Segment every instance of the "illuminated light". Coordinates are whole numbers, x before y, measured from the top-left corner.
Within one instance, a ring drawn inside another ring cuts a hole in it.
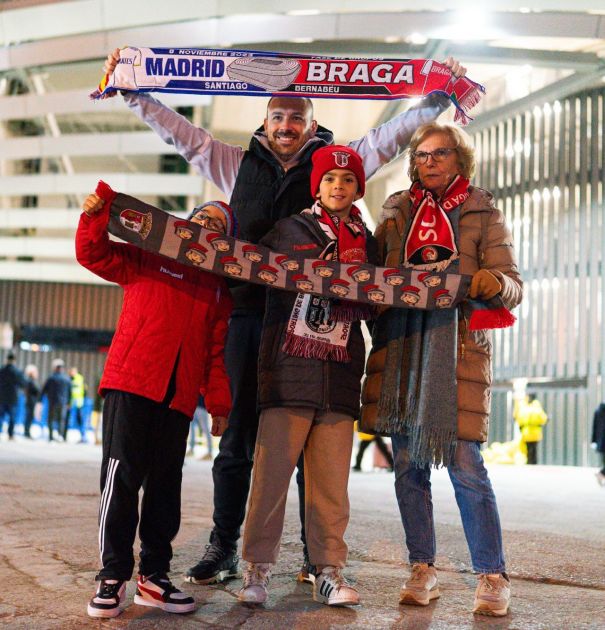
[[[401,41],[401,38],[397,36],[391,35],[393,36],[386,36],[384,39],[385,43],[397,43]]]
[[[544,200],[545,201],[549,201],[551,197],[551,193],[549,189],[548,188],[544,188],[542,192],[542,197]]]
[[[286,12],[286,15],[295,16],[308,16],[321,14],[319,9],[296,9],[298,10],[293,10]]]
[[[557,290],[559,287],[560,282],[558,278],[556,277],[554,277],[551,282],[551,284],[553,291]]]
[[[514,145],[514,149],[516,153],[520,153],[523,151],[524,147],[523,143],[521,140],[517,140]]]
[[[532,290],[537,291],[540,289],[540,283],[537,279],[533,279],[531,283],[531,286]]]
[[[417,32],[412,32],[405,40],[406,42],[411,44],[422,45],[426,44],[428,40],[428,37],[422,34]]]
[[[531,9],[528,7],[520,7],[519,10],[519,12],[524,14],[531,13]]]
[[[548,278],[543,278],[541,282],[541,286],[542,290],[548,290],[550,287],[550,282]]]
[[[407,99],[406,99],[408,103],[412,106],[422,101],[422,97],[415,97]]]
[[[552,195],[555,200],[558,200],[561,196],[561,192],[558,186],[556,186],[553,188]]]
[[[513,146],[508,146],[505,151],[505,156],[508,158],[513,158],[515,154],[515,152]]]
[[[533,201],[537,203],[541,201],[541,194],[539,190],[538,189],[534,189],[532,193],[532,197]]]
[[[543,107],[543,111],[545,116],[549,116],[551,114],[552,110],[550,103],[545,103]]]
[[[553,107],[553,111],[556,113],[560,113],[562,109],[562,105],[561,104],[558,100],[554,102]]]
[[[40,346],[38,344],[34,343],[35,344],[31,344],[31,350],[35,352],[41,351],[40,350]]]
[[[517,229],[521,228],[522,224],[522,220],[517,218],[518,219],[514,219],[512,222],[513,229]]]
[[[535,118],[541,118],[542,114],[542,111],[540,107],[539,106],[535,106],[533,109],[533,114]]]
[[[524,153],[525,157],[529,157],[531,153],[531,142],[529,138],[525,138],[524,143]]]
[[[530,64],[523,64],[520,69],[523,73],[528,74],[532,72],[533,68]]]
[[[309,37],[300,37],[296,38],[292,38],[290,41],[293,43],[298,43],[302,44],[311,43],[315,40],[314,39]]]

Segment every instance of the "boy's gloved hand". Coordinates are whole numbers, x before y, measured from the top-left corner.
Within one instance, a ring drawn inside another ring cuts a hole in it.
[[[212,421],[211,434],[214,436],[221,436],[228,427],[228,420],[226,417],[218,416],[213,416]]]
[[[470,298],[489,299],[500,293],[502,286],[500,282],[495,275],[485,269],[481,269],[473,275],[469,291]]]

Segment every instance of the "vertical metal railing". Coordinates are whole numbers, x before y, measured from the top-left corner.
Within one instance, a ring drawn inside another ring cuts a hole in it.
[[[605,144],[605,87],[580,93],[506,119],[476,133],[474,139],[478,162],[475,183],[493,192],[512,229],[521,273],[525,282],[525,301],[517,310],[518,322],[515,328],[496,332],[494,340],[494,380],[490,440],[509,440],[513,434],[512,401],[507,382],[516,377],[530,378],[530,389],[538,394],[550,418],[540,450],[541,463],[579,465],[597,464],[589,444],[593,411],[605,397],[605,380],[601,377],[605,364],[605,218],[604,190]]]

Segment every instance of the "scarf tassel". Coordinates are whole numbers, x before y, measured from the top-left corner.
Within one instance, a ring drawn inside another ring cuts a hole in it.
[[[474,309],[471,315],[469,325],[469,330],[481,330],[501,328],[506,328],[512,326],[516,321],[516,317],[508,310],[504,306],[494,309],[487,308],[479,309]]]
[[[478,104],[481,99],[483,93],[485,93],[485,89],[482,85],[473,83],[475,88],[469,90],[464,94],[462,96],[458,97],[455,92],[450,95],[450,97],[456,108],[456,112],[454,118],[455,122],[464,126],[470,123],[473,119],[467,114],[472,108]]]
[[[330,314],[331,320],[337,322],[349,322],[372,319],[374,312],[373,306],[368,305],[350,304],[339,304],[337,305],[333,305]]]
[[[428,466],[436,468],[443,466],[447,466],[453,462],[457,443],[457,430],[438,426],[434,426],[418,425],[411,429],[409,436],[408,449],[410,461],[415,467],[423,467]]]
[[[282,351],[290,355],[310,359],[316,359],[326,361],[350,362],[351,358],[345,347],[339,346],[334,346],[326,342],[306,338],[287,332],[285,341],[282,347]]]

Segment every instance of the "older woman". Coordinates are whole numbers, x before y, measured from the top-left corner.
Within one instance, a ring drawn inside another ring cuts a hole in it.
[[[474,571],[479,574],[473,613],[501,616],[507,614],[511,587],[505,568],[499,517],[495,497],[480,452],[480,444],[487,439],[491,380],[491,343],[487,331],[469,329],[468,322],[471,312],[481,302],[499,296],[507,310],[518,305],[522,297],[522,283],[516,265],[512,241],[502,212],[495,208],[491,193],[468,184],[475,170],[474,152],[466,135],[455,126],[432,123],[419,127],[409,145],[411,189],[391,195],[384,204],[383,220],[376,233],[385,266],[405,265],[420,270],[416,280],[434,288],[434,270],[472,275],[469,298],[459,308],[420,312],[413,309],[389,309],[376,321],[363,394],[362,426],[391,433],[394,453],[396,494],[404,527],[412,572],[401,588],[400,603],[423,605],[440,596],[435,562],[436,548],[430,479],[431,466],[445,465],[453,484]]]

